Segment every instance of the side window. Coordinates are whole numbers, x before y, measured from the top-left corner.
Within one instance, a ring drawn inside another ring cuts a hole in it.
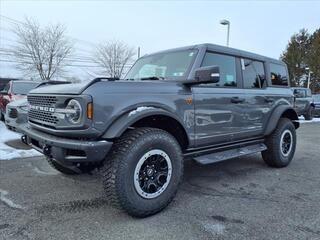
[[[282,65],[270,63],[271,80],[272,84],[273,85],[284,86],[288,86],[288,78],[286,69],[284,65]]]
[[[202,65],[203,67],[208,66],[212,66],[214,65],[219,66],[220,72],[220,80],[219,82],[214,84],[214,86],[223,87],[236,87],[237,85],[236,72],[236,61],[235,57],[219,54],[207,52],[204,58]]]
[[[242,63],[243,76],[244,84],[244,88],[264,88],[266,85],[266,80],[263,62],[251,60],[249,59],[241,59]]]
[[[294,89],[294,94],[299,98],[305,98],[306,97],[306,93],[305,90],[301,89]]]

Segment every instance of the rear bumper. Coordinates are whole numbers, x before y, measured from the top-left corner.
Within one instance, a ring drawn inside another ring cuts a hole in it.
[[[40,131],[36,130],[32,128],[27,124],[20,128],[25,136],[24,141],[38,151],[42,153],[47,156],[49,156],[62,163],[67,164],[86,162],[99,162],[103,160],[111,148],[113,143],[103,140],[92,141],[73,139],[59,137],[44,133]]]

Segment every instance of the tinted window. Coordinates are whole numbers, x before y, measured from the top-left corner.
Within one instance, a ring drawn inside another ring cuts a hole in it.
[[[266,81],[264,67],[262,62],[250,60],[251,59],[243,59],[243,64],[242,68],[244,68],[243,70],[244,88],[261,88],[265,87]]]
[[[287,86],[288,86],[288,79],[287,72],[285,66],[277,64],[272,64],[271,62],[270,66],[271,78],[272,85]]]
[[[235,57],[224,55],[212,53],[206,53],[206,54],[203,61],[202,66],[212,66],[214,65],[219,66],[220,72],[220,80],[219,82],[214,84],[216,86],[235,87],[237,86],[236,75],[236,68]]]
[[[13,85],[12,92],[15,94],[19,94],[24,95],[28,94],[29,91],[33,89],[38,85],[39,85],[39,83],[29,82],[31,83],[21,82],[14,82]]]

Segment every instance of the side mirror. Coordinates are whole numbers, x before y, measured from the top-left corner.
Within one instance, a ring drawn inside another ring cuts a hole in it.
[[[195,72],[195,80],[199,83],[216,83],[220,81],[220,71],[218,66],[207,66],[209,67],[204,67],[198,68]]]

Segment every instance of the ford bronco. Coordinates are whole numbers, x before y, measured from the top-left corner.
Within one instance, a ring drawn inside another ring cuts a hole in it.
[[[144,217],[157,213],[166,207],[174,197],[182,178],[185,159],[192,159],[200,164],[209,164],[249,154],[261,152],[264,160],[269,166],[279,168],[287,166],[294,156],[296,145],[296,130],[299,126],[298,117],[293,107],[294,96],[289,86],[287,67],[283,62],[243,51],[211,44],[202,44],[149,54],[138,59],[126,76],[120,80],[104,78],[97,78],[87,83],[50,86],[34,89],[28,94],[29,110],[28,114],[29,122],[24,128],[23,141],[44,154],[52,167],[65,174],[77,174],[99,169],[106,194],[106,198],[133,216]]]

